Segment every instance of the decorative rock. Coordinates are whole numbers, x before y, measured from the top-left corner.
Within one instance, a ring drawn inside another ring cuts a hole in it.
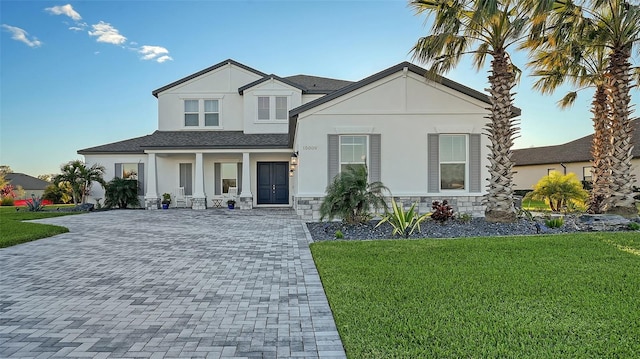
[[[576,223],[579,229],[583,231],[608,231],[625,230],[630,222],[630,220],[619,215],[611,214],[586,214],[579,216]]]

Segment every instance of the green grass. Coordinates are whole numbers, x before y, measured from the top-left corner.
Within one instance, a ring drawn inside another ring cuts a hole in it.
[[[76,214],[79,212],[62,212],[48,211],[49,208],[53,209],[64,206],[53,205],[45,207],[45,211],[35,212],[29,212],[26,207],[17,207],[21,210],[16,211],[15,207],[0,207],[0,248],[7,247],[39,239],[53,236],[62,233],[68,232],[67,228],[58,226],[35,223],[26,223],[20,221],[55,217],[72,214]]]
[[[592,233],[546,236],[480,238],[445,240],[325,242],[313,243],[311,248],[342,339],[349,358],[374,358],[461,357],[469,358],[640,357],[640,257],[618,247],[640,249],[640,239],[637,233]]]

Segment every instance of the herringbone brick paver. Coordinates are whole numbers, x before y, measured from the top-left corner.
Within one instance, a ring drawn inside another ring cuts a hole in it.
[[[61,225],[70,229],[69,233],[0,250],[0,358],[38,358],[61,357],[94,358],[274,358],[300,357],[313,358],[344,358],[345,354],[309,250],[302,222],[289,210],[214,210],[198,211],[173,209],[160,211],[120,210],[46,219],[39,222]]]

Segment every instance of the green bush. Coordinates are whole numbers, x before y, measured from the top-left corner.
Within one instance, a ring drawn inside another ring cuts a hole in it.
[[[382,192],[384,190],[389,190],[380,182],[368,183],[368,171],[366,166],[353,166],[347,168],[336,176],[333,181],[326,189],[327,193],[320,208],[321,220],[325,218],[331,219],[338,217],[349,223],[360,223],[365,222],[371,219],[370,208],[386,208]]]
[[[118,177],[116,177],[105,185],[105,199],[104,206],[108,208],[117,207],[124,209],[130,206],[139,206],[139,201],[137,192],[138,183],[134,180],[123,179]]]
[[[407,239],[417,228],[420,232],[420,223],[427,219],[428,219],[429,214],[418,215],[420,214],[415,209],[417,202],[413,203],[409,210],[405,212],[402,205],[398,205],[392,197],[392,212],[387,211],[381,221],[376,226],[376,228],[384,223],[389,223],[393,228],[392,235],[400,235]]]
[[[14,204],[14,198],[10,196],[5,196],[7,197],[3,197],[0,201],[0,206],[13,206]]]
[[[631,222],[628,224],[628,228],[635,231],[640,230],[640,224],[636,222]]]
[[[337,230],[334,235],[336,239],[344,239],[344,235],[342,231],[341,230]]]

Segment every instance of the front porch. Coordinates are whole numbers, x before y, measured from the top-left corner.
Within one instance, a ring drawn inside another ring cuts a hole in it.
[[[171,198],[171,207],[180,207],[198,210],[227,207],[227,201],[234,200],[236,208],[243,209],[274,206],[279,207],[292,207],[291,195],[294,185],[289,174],[291,153],[290,149],[270,149],[268,150],[249,150],[240,152],[236,150],[204,150],[200,151],[152,150],[145,151],[147,158],[144,203],[145,208],[151,210],[159,209],[164,194],[169,194]]]

